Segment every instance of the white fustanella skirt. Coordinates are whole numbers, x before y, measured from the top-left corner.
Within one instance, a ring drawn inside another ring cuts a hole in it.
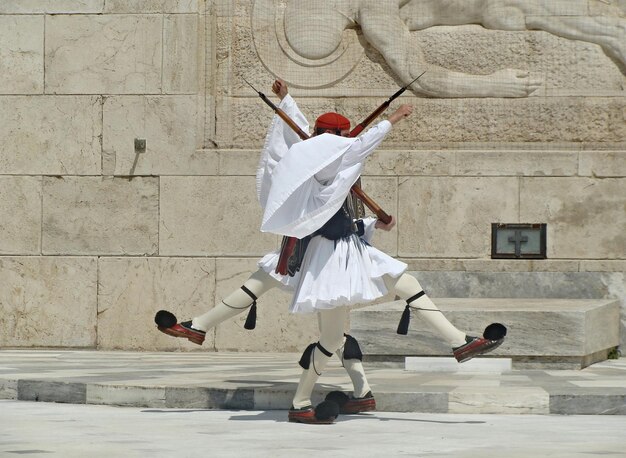
[[[290,311],[294,313],[310,313],[319,310],[370,302],[383,296],[388,292],[383,279],[386,274],[397,279],[406,269],[406,264],[393,258],[373,247],[361,237],[354,235],[335,241],[319,236],[312,237],[307,248],[300,270],[294,277],[284,276],[275,273],[279,255],[278,251],[267,254],[258,263],[259,267],[279,281],[286,287],[294,291]]]

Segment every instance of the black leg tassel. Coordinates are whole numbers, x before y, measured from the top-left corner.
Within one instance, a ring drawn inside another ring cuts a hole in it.
[[[397,329],[397,334],[403,335],[407,335],[410,321],[410,308],[408,304],[407,304],[402,314],[400,322]]]
[[[250,309],[244,325],[244,329],[251,330],[255,329],[256,325],[257,311],[256,301],[255,300],[250,307]]]

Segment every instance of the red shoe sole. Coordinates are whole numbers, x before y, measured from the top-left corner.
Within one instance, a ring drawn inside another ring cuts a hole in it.
[[[465,362],[471,359],[476,356],[487,353],[492,351],[498,347],[502,344],[504,339],[496,340],[489,340],[482,338],[475,341],[470,345],[462,350],[454,353],[454,357],[460,363]]]
[[[185,338],[194,343],[198,345],[202,345],[205,339],[205,336],[198,336],[185,332],[176,330],[171,327],[167,328],[159,326],[157,326],[158,330],[170,336],[176,337]]]
[[[336,418],[337,417],[333,417],[326,419],[322,420],[316,419],[314,411],[296,412],[290,411],[288,415],[288,420],[289,422],[309,424],[333,424]]]
[[[365,399],[352,399],[348,401],[340,407],[340,414],[356,414],[364,412],[372,411],[376,411],[376,403],[374,398],[369,398]]]
[[[306,424],[333,424],[336,418],[332,418],[324,420],[319,420],[315,418],[309,419],[311,418],[289,417],[289,422],[299,423]]]

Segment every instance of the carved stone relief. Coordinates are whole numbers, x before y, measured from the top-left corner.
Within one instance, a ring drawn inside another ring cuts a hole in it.
[[[364,54],[364,50],[353,30],[338,30],[338,42],[322,54],[315,52],[321,39],[315,31],[307,28],[308,22],[291,16],[285,17],[285,10],[288,5],[283,0],[255,0],[252,14],[252,24],[255,46],[260,59],[270,72],[277,74],[291,85],[295,87],[318,88],[331,86],[343,78],[352,71]],[[324,16],[325,7],[323,3],[317,2],[307,6],[311,14]],[[288,40],[287,31],[296,37],[296,48],[292,44],[294,40]],[[298,46],[298,37],[303,37],[306,45]],[[315,42],[309,47],[306,42],[311,39]],[[323,70],[332,66],[332,72]]]
[[[406,85],[424,70],[428,72],[410,88],[418,95],[434,97],[526,97],[542,86],[542,78],[523,69],[504,68],[486,75],[464,73],[426,62],[419,38],[415,32],[436,26],[457,26],[477,24],[487,29],[503,31],[543,31],[562,38],[597,44],[626,76],[626,2],[622,0],[388,0],[255,0],[252,17],[252,31],[257,52],[262,62],[271,73],[296,87],[311,88],[329,87],[347,76],[362,57],[362,39],[382,55],[392,72]]]

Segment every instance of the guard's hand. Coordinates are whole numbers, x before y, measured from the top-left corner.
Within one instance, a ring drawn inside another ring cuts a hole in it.
[[[276,79],[273,84],[272,86],[272,90],[274,94],[276,94],[279,98],[281,101],[288,93],[288,88],[287,83],[280,79]]]
[[[391,221],[387,224],[386,224],[380,220],[377,220],[374,227],[377,229],[381,229],[385,231],[390,231],[396,224],[396,220],[392,215],[391,217]]]
[[[393,124],[394,124],[403,119],[411,115],[414,109],[413,105],[407,104],[403,104],[387,119]]]

